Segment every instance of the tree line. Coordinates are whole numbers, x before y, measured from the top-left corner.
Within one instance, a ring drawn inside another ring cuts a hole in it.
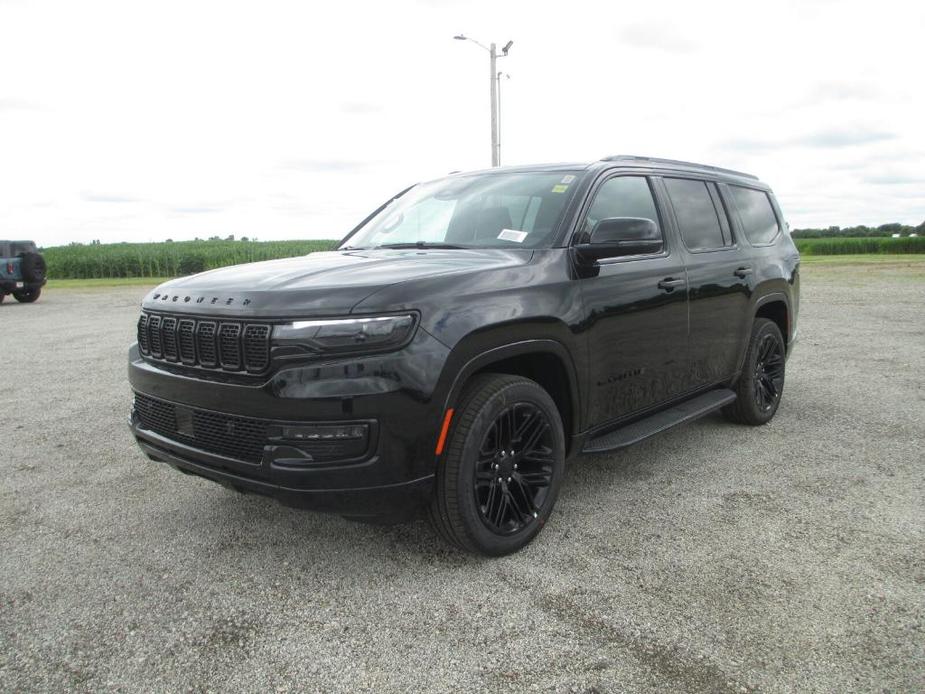
[[[889,223],[874,227],[870,227],[863,225],[848,227],[831,226],[826,228],[814,228],[794,229],[790,232],[793,238],[852,238],[891,237],[895,234],[905,237],[914,234],[925,237],[925,220],[917,226],[906,225],[898,223]]]

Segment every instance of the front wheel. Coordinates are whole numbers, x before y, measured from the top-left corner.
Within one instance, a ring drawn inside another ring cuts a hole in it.
[[[465,389],[453,420],[445,455],[438,463],[435,496],[430,508],[430,517],[436,529],[449,542],[471,552],[495,556],[509,554],[522,548],[538,534],[551,514],[564,474],[565,438],[561,418],[554,402],[547,392],[535,382],[522,377],[499,374],[484,374],[476,377]]]
[[[13,291],[14,298],[19,302],[24,303],[31,303],[37,300],[41,293],[41,287],[27,287],[22,289]]]
[[[780,330],[774,321],[763,318],[757,318],[754,323],[742,373],[735,387],[737,398],[734,402],[723,409],[723,413],[730,421],[752,425],[763,425],[772,419],[779,406],[784,386],[786,358],[786,347]]]

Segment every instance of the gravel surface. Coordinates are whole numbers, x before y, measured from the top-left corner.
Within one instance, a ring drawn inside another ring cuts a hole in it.
[[[260,497],[245,497],[144,459],[125,426],[130,402],[125,360],[144,287],[48,291],[36,305],[0,305],[0,690],[240,691],[393,691],[924,691],[925,683],[925,472],[923,468],[925,353],[925,264],[810,268],[804,270],[801,341],[790,363],[783,405],[773,423],[760,429],[733,426],[715,415],[619,453],[579,459],[570,469],[553,521],[530,547],[515,556],[490,561],[453,553],[422,522],[391,528],[364,526],[335,517],[292,510]]]

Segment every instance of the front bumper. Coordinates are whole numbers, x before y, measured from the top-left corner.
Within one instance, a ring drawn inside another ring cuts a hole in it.
[[[289,475],[288,484],[280,480],[260,479],[242,474],[237,468],[241,465],[240,461],[201,451],[142,428],[133,414],[131,428],[141,449],[151,460],[165,463],[182,472],[202,477],[243,493],[253,493],[271,497],[288,506],[360,517],[382,517],[409,516],[428,502],[433,492],[433,475],[399,483],[367,487],[339,488],[316,488],[324,480],[318,479],[320,470],[303,471],[301,483],[298,475]]]
[[[272,475],[264,479],[240,473],[241,461],[197,449],[143,428],[133,412],[131,420],[131,429],[140,448],[152,460],[168,464],[181,472],[202,477],[237,491],[272,497],[284,505],[361,517],[401,516],[410,515],[429,501],[433,491],[434,475],[429,475],[404,482],[367,487],[331,488],[325,486],[328,469],[288,470],[280,479]]]
[[[243,381],[164,366],[143,359],[134,344],[129,353],[129,378],[139,410],[133,408],[130,425],[138,444],[149,458],[238,490],[271,496],[288,505],[356,516],[407,516],[428,502],[432,493],[435,465],[434,446],[438,435],[444,398],[435,390],[447,349],[421,330],[411,345],[395,353],[341,359],[281,369],[266,377]],[[280,440],[277,428],[325,424],[369,424],[369,444],[362,456],[300,459],[297,450],[303,444]],[[242,456],[230,441],[236,434],[251,435],[250,446]],[[152,400],[168,408],[154,412],[149,408]],[[256,434],[249,427],[264,427]]]

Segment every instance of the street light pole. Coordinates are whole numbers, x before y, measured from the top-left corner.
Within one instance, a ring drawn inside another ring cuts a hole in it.
[[[495,43],[491,43],[489,51],[490,55],[490,92],[491,96],[490,100],[491,116],[491,157],[492,167],[498,167],[500,164],[500,153],[498,113],[498,88],[496,70],[496,64],[497,56]]]
[[[460,34],[453,37],[457,40],[467,40],[472,42],[489,52],[490,62],[490,97],[491,155],[492,168],[500,165],[500,133],[498,93],[499,89],[498,83],[500,76],[497,70],[497,58],[506,57],[514,41],[509,41],[501,50],[501,56],[497,54],[496,43],[491,43],[488,47],[473,38]]]

